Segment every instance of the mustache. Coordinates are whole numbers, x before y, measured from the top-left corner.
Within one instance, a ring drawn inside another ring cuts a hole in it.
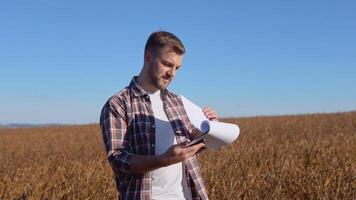
[[[166,76],[162,76],[162,78],[171,80],[173,77],[174,76],[168,75],[164,75]]]

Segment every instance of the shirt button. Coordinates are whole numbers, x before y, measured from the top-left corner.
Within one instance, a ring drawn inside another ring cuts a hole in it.
[[[151,147],[154,147],[156,145],[152,144],[151,143]]]
[[[152,125],[152,128],[155,128],[155,125]]]

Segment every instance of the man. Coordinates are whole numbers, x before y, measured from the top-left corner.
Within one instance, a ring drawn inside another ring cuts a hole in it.
[[[100,122],[108,159],[114,172],[120,199],[160,199],[164,200],[187,199],[208,199],[206,191],[195,154],[205,145],[201,143],[187,147],[186,144],[193,139],[193,132],[195,128],[189,120],[180,98],[166,89],[175,76],[177,71],[181,66],[185,49],[181,41],[171,33],[163,31],[151,33],[146,43],[144,55],[144,64],[139,76],[133,78],[129,85],[109,99],[104,106],[101,113]],[[209,108],[204,108],[204,113],[211,120],[217,120],[215,111]]]

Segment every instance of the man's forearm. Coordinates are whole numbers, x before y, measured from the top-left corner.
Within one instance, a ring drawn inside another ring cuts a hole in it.
[[[153,155],[151,156],[135,155],[134,154],[130,160],[130,170],[132,173],[136,173],[140,174],[157,169],[157,168],[164,167],[180,162],[182,162],[190,158],[196,154],[204,145],[203,143],[199,143],[192,146],[186,147],[186,143],[180,143],[182,144],[178,144],[171,146],[164,154],[157,156]]]
[[[162,157],[154,155],[150,156],[144,155],[133,155],[130,161],[130,171],[133,173],[137,174],[141,174],[157,169],[161,167],[167,166]]]

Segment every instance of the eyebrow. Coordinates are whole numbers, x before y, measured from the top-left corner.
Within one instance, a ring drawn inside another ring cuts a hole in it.
[[[163,64],[167,64],[171,67],[175,66],[174,65],[173,63],[169,61],[162,58],[161,61],[162,59]],[[178,69],[182,66],[180,65],[175,68]]]
[[[173,66],[175,65],[171,62],[167,60],[163,59],[162,58],[163,64],[167,64],[171,66]]]

